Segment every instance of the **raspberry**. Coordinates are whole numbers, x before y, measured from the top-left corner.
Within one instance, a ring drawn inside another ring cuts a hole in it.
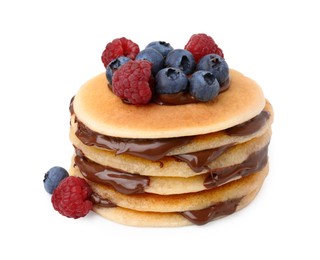
[[[127,103],[130,103],[136,105],[140,105],[147,104],[151,100],[152,94],[152,86],[153,78],[151,75],[151,71],[152,65],[149,61],[145,60],[133,60],[135,61],[130,61],[121,66],[114,74],[113,79],[113,93],[119,97]]]
[[[197,63],[203,56],[204,56],[208,54],[216,54],[222,57],[223,59],[223,53],[222,51],[211,37],[205,34],[195,34],[193,35],[192,35],[185,47],[186,50],[190,51],[193,55]]]
[[[105,48],[105,49],[102,54],[101,59],[105,67],[113,60],[121,56],[125,56],[133,60],[139,52],[140,50],[138,45],[132,41],[123,37],[122,38],[118,38],[113,40],[113,41],[108,43]]]
[[[90,198],[92,191],[90,187],[84,179],[78,177],[70,176],[62,181],[54,191],[52,196],[51,201],[55,210],[56,210],[61,214],[67,217],[74,218],[76,219],[80,217],[85,217],[92,208],[92,201],[91,203]]]

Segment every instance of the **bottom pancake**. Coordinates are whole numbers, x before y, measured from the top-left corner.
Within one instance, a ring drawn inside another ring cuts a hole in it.
[[[222,215],[216,214],[207,214],[196,220],[194,218],[193,222],[189,220],[180,213],[176,212],[165,213],[155,212],[148,212],[136,211],[120,207],[113,207],[109,208],[96,205],[93,207],[93,211],[104,218],[123,225],[141,227],[174,227],[194,225],[202,225],[206,224],[211,221],[221,218],[234,213],[240,210],[245,207],[255,198],[261,188],[259,187],[241,199],[240,203],[234,208],[227,212],[222,212]]]
[[[128,195],[122,194],[105,185],[97,184],[87,180],[93,191],[97,200],[98,204],[95,204],[93,210],[100,215],[106,218],[119,223],[132,226],[181,226],[194,224],[201,225],[211,221],[215,219],[229,215],[241,209],[250,203],[254,198],[260,189],[268,172],[268,164],[260,171],[255,173],[213,189],[199,192],[174,195],[161,195],[146,193],[142,194]],[[84,178],[76,167],[71,167],[69,174]],[[107,205],[101,207],[102,203]]]

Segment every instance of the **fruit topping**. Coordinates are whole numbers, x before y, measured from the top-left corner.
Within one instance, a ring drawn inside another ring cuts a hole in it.
[[[53,166],[55,167],[50,168],[47,173],[45,173],[43,182],[45,190],[50,194],[52,194],[59,184],[63,179],[69,176],[68,172],[63,168],[58,166]]]
[[[152,63],[152,74],[155,75],[156,75],[159,70],[163,68],[164,60],[164,58],[162,54],[158,51],[152,48],[147,48],[138,53],[137,57],[136,55],[136,60],[147,60]]]
[[[151,71],[152,65],[149,61],[145,60],[133,60],[135,61],[130,61],[121,66],[114,74],[112,81],[113,83],[113,90],[114,94],[120,97],[124,102],[136,105],[140,105],[147,104],[151,100],[152,96],[152,86],[151,82],[153,78],[151,75]]]
[[[228,65],[224,59],[220,56],[216,54],[209,54],[201,58],[201,59],[197,65],[197,70],[203,70],[210,71],[218,81],[220,85],[222,84],[228,79],[229,75],[229,69]]]
[[[212,54],[212,53],[220,55],[221,57],[225,57],[224,56],[222,51],[211,37],[205,34],[201,33],[202,34],[196,34],[192,35],[188,42],[185,46],[186,47],[184,48],[192,53],[194,57],[196,62],[197,62],[204,56],[208,54]]]
[[[156,82],[155,89],[156,93],[163,94],[171,94],[181,92],[186,90],[188,85],[188,79],[186,76],[180,69],[170,67],[172,68],[165,68],[159,71],[157,75],[156,76]]]
[[[163,56],[164,57],[166,57],[168,53],[172,50],[173,50],[173,47],[168,43],[164,41],[152,41],[154,42],[150,42],[146,47],[147,48],[152,48],[160,52]]]
[[[171,67],[178,68],[182,71],[187,75],[193,73],[194,70],[196,65],[195,60],[192,54],[192,53],[187,50],[181,49],[175,49],[168,53],[165,62],[166,67]]]
[[[122,99],[125,103],[137,105],[143,105],[147,104],[151,101],[158,104],[165,105],[177,105],[194,103],[199,102],[206,102],[212,100],[219,94],[227,90],[230,84],[229,71],[228,65],[224,59],[222,51],[211,37],[202,33],[192,35],[184,49],[175,49],[168,43],[164,41],[154,41],[147,44],[146,48],[140,51],[139,46],[135,43],[129,40],[124,37],[115,39],[111,42],[107,44],[102,56],[102,60],[106,68],[106,76],[111,90],[114,94]]]
[[[123,56],[127,57],[131,59],[135,59],[136,55],[138,54],[140,50],[138,45],[132,41],[124,37],[119,38],[113,40],[113,41],[108,43],[105,48],[105,49],[102,54],[101,59],[105,67],[107,67],[110,62],[115,59],[121,56]]]
[[[115,71],[121,66],[131,60],[130,58],[123,56],[121,56],[111,61],[108,65],[106,69],[106,76],[110,85],[112,85],[112,78]]]
[[[200,101],[205,102],[213,99],[218,95],[220,87],[218,81],[211,72],[207,71],[200,70],[193,73],[190,79],[190,94]]]
[[[73,176],[69,176],[62,181],[55,190],[52,195],[51,199],[54,209],[64,216],[71,218],[75,218],[75,219],[86,216],[92,208],[92,203],[90,199],[92,192],[91,188],[84,179],[77,177]]]

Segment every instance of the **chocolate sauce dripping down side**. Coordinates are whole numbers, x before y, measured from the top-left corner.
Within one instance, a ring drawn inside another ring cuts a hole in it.
[[[229,215],[235,212],[239,203],[240,203],[242,197],[225,201],[217,203],[207,208],[199,210],[181,212],[180,214],[187,219],[192,223],[198,225],[203,225],[217,218],[224,216]]]
[[[215,169],[211,169],[204,181],[204,185],[207,189],[211,189],[215,187],[219,186],[235,178],[244,177],[248,175],[259,171],[264,168],[268,161],[268,144],[260,150],[249,155],[247,159],[241,163],[232,166]]]
[[[76,149],[76,155],[74,159],[76,165],[79,169],[82,175],[87,179],[93,182],[97,183],[110,185],[116,190],[121,193],[126,194],[135,194],[144,193],[144,189],[149,185],[150,179],[148,176],[144,176],[136,174],[132,174],[109,167],[98,164],[92,161],[85,157],[81,150]]]
[[[205,150],[192,153],[176,155],[174,155],[174,157],[182,161],[186,162],[191,169],[195,172],[200,172],[208,168],[208,164],[215,160],[216,159],[227,150],[234,145],[233,142],[232,144],[228,144],[223,146],[212,149]]]
[[[111,137],[97,133],[86,127],[82,122],[78,121],[78,127],[76,132],[76,136],[86,145],[91,146],[95,146],[111,150],[116,151],[116,154],[120,154],[124,153],[132,155],[154,161],[156,161],[162,158],[168,154],[172,150],[179,147],[187,144],[192,141],[193,137],[180,137],[174,138],[152,139],[131,139]]]
[[[96,183],[112,185],[119,193],[129,194],[144,193],[144,189],[149,186],[150,180],[148,176],[144,176],[137,174],[133,174],[121,171],[122,170],[100,165],[88,159],[82,154],[80,150],[76,148],[75,166],[77,166],[84,177]],[[213,169],[208,172],[204,182],[204,186],[209,189],[219,186],[235,178],[243,177],[260,170],[266,165],[268,159],[267,154],[267,146],[259,151],[252,154],[242,163],[223,168]]]
[[[101,198],[98,194],[94,193],[93,192],[90,198],[91,202],[96,205],[103,207],[116,207],[118,206],[109,200],[104,198]]]
[[[260,114],[253,118],[243,123],[227,129],[225,131],[227,135],[232,136],[244,136],[252,134],[256,132],[263,127],[269,118],[271,114],[267,111],[262,111]]]

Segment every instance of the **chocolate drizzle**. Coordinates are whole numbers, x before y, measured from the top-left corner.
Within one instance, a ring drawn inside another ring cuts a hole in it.
[[[78,125],[75,135],[86,145],[99,147],[110,150],[116,151],[116,154],[120,154],[124,153],[154,161],[159,160],[167,155],[172,150],[187,144],[191,142],[194,136],[172,138],[150,139],[134,139],[113,137],[100,134],[88,128],[86,125],[79,121],[77,121]],[[268,111],[262,111],[259,115],[244,123],[225,130],[224,130],[227,135],[234,136],[243,136],[253,134],[261,128],[262,128],[271,115]],[[181,158],[179,159],[183,160],[185,159]]]
[[[264,126],[266,122],[269,118],[270,117],[270,113],[269,112],[264,110],[260,114],[253,118],[243,123],[227,129],[224,131],[230,136],[244,136],[249,135],[254,133]]]
[[[79,169],[82,175],[86,178],[96,183],[111,185],[117,191],[124,194],[134,194],[145,193],[145,188],[149,186],[150,181],[150,177],[137,174],[132,174],[121,170],[98,164],[88,159],[80,150],[76,148],[75,164]],[[264,168],[268,160],[268,144],[265,147],[258,151],[253,153],[244,161],[242,163],[226,167],[214,169],[210,169],[208,173],[204,173],[206,177],[203,184],[206,189],[211,189],[221,185],[234,179],[246,176],[252,173],[258,172]]]
[[[193,103],[199,103],[200,101],[198,100],[188,92],[177,92],[179,93],[167,94],[159,94],[155,96],[154,101],[156,103],[160,105],[181,105]]]
[[[167,155],[170,151],[176,148],[190,143],[193,137],[186,137],[155,139],[132,139],[120,138],[112,137],[100,134],[91,130],[82,123],[83,122],[78,121],[78,127],[76,132],[76,136],[86,145],[91,146],[95,146],[111,150],[116,151],[116,154],[120,154],[124,153],[133,155],[139,157],[154,161],[158,160],[162,158]]]
[[[74,114],[73,103],[75,96],[73,96],[70,101],[69,107],[69,111],[72,116]]]
[[[78,149],[76,149],[76,155],[74,159],[75,163],[78,167],[82,175],[87,179],[96,183],[111,185],[114,189],[121,193],[126,194],[133,194],[144,193],[144,188],[148,186],[150,181],[149,177],[136,174],[129,173],[116,169],[98,164],[92,161],[85,157],[83,153]]]
[[[228,149],[234,145],[233,143],[212,149],[200,151],[192,153],[176,155],[174,155],[174,157],[182,161],[186,162],[191,169],[195,172],[200,172],[204,170],[204,169],[208,169],[208,164],[216,159],[223,153]]]
[[[211,206],[204,209],[199,210],[187,211],[181,212],[180,214],[194,224],[199,225],[203,225],[217,218],[224,216],[229,215],[235,212],[239,203],[241,202],[242,197],[225,201],[217,203]]]
[[[194,103],[198,103],[202,102],[200,101],[193,96],[188,92],[177,92],[179,93],[167,94],[159,94],[155,95],[153,102],[160,105],[182,105]],[[229,89],[230,85],[230,78],[228,77],[225,81],[225,82],[220,85],[220,89],[219,94]]]
[[[123,154],[121,153],[129,154],[149,160],[156,161],[161,159],[166,156],[171,151],[177,148],[191,143],[195,136],[191,136],[171,138],[149,139],[135,139],[107,136],[96,132],[87,127],[87,126],[76,118],[75,120],[78,124],[75,134],[83,144],[90,146],[94,146],[114,151],[118,154]],[[262,111],[259,115],[241,124],[228,129],[224,130],[227,135],[233,136],[241,136],[254,134],[257,131],[264,126],[265,122],[269,119],[270,115],[269,111]],[[74,96],[71,100],[69,109],[71,114],[74,114],[73,105]],[[181,158],[179,159],[183,160],[185,159]]]
[[[260,150],[249,155],[247,159],[241,163],[232,166],[215,169],[211,169],[204,181],[204,186],[209,189],[219,186],[235,178],[244,177],[252,173],[262,170],[268,162],[268,145]]]
[[[92,193],[91,197],[90,198],[91,202],[96,205],[98,205],[104,207],[116,207],[118,206],[109,200],[108,199],[102,198],[97,194],[96,193]]]

